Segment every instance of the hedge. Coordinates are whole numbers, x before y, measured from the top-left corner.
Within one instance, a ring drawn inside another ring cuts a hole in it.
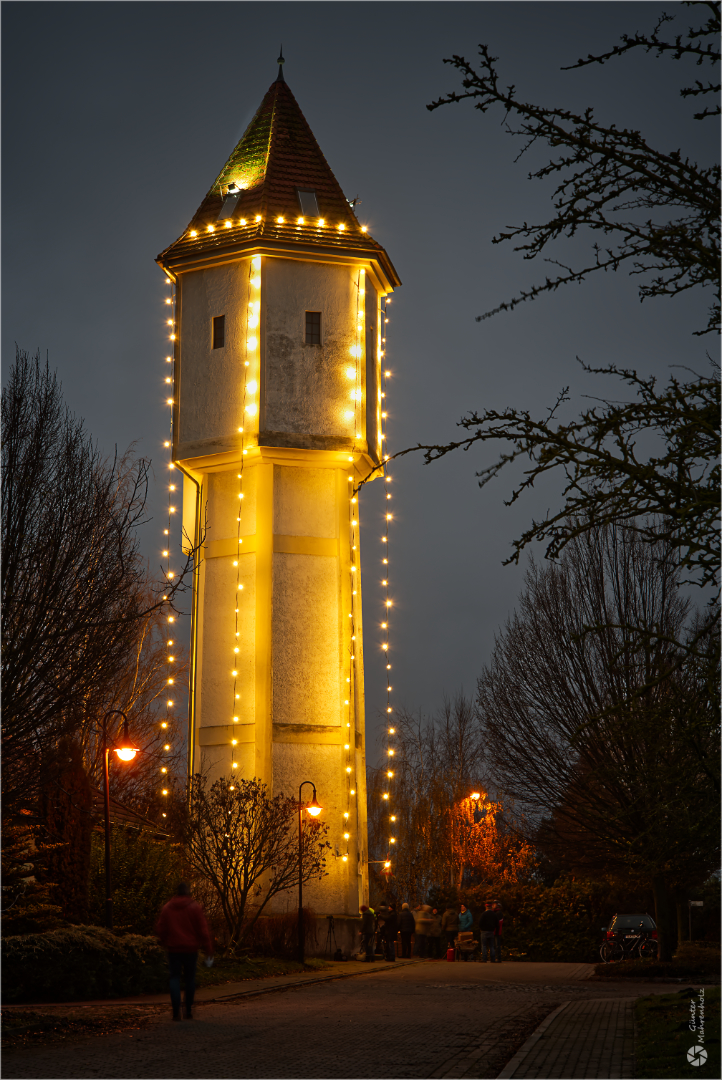
[[[605,881],[594,882],[568,879],[560,879],[551,886],[535,882],[500,883],[461,889],[458,894],[458,900],[467,904],[474,913],[478,924],[478,917],[488,899],[500,900],[503,913],[503,957],[532,961],[571,962],[594,962],[599,960],[599,947],[602,940],[601,927],[607,924],[614,913],[620,911],[652,911],[651,897],[627,892]]]
[[[719,983],[721,958],[719,944],[704,941],[698,942],[680,942],[671,962],[651,960],[632,959],[612,964],[599,964],[595,969],[595,974],[604,978],[613,979],[627,978],[687,979],[693,981]]]
[[[43,933],[7,937],[2,940],[2,973],[3,995],[6,1003],[84,1000],[163,992],[168,986],[165,954],[154,938],[137,935],[118,937],[102,927],[77,926]]]

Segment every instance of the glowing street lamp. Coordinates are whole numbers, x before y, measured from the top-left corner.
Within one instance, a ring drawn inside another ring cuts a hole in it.
[[[104,802],[105,832],[105,879],[106,885],[105,918],[106,928],[112,930],[113,919],[112,912],[111,850],[110,833],[109,757],[110,752],[107,736],[107,719],[115,714],[123,717],[123,733],[119,746],[113,748],[119,760],[125,762],[129,762],[133,760],[139,749],[133,745],[128,735],[128,718],[122,710],[110,710],[103,718]]]
[[[474,804],[473,810],[474,816],[474,825],[478,824],[486,818],[488,808],[485,804],[486,800],[486,796],[479,792],[472,792],[470,798]]]
[[[316,786],[310,781],[303,781],[299,787],[299,857],[298,861],[299,879],[298,930],[298,961],[304,965],[305,940],[302,893],[303,876],[302,861],[302,816],[304,808],[315,819],[323,809],[317,800]],[[302,801],[302,787],[309,783],[313,789],[313,796],[311,801],[305,808]]]

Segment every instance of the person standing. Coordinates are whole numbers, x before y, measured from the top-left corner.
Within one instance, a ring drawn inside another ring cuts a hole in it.
[[[418,954],[420,958],[426,959],[428,955],[428,934],[431,924],[431,909],[429,905],[422,905],[415,915],[416,924],[415,927],[415,933],[418,944]]]
[[[399,917],[399,928],[401,939],[401,950],[402,958],[411,958],[411,939],[415,929],[415,920],[408,903],[403,903]]]
[[[386,953],[384,927],[385,921],[388,916],[389,910],[388,904],[384,901],[374,912],[376,919],[376,945],[375,952],[381,952],[386,959]]]
[[[398,929],[398,920],[396,912],[395,904],[391,903],[388,907],[383,929],[383,938],[385,955],[387,962],[395,962],[396,956],[396,941]]]
[[[459,916],[455,907],[449,904],[442,917],[442,932],[446,935],[447,949],[454,946],[454,942],[459,930]]]
[[[495,960],[498,964],[502,962],[501,957],[503,926],[503,916],[501,904],[497,902],[494,907],[498,920],[498,926],[494,940],[495,950]]]
[[[361,927],[359,932],[362,940],[362,948],[365,954],[364,962],[372,962],[374,958],[373,949],[373,945],[375,934],[375,920],[373,911],[366,905],[360,906],[361,920]]]
[[[174,1021],[181,1021],[181,975],[185,982],[185,1016],[188,1021],[193,1019],[192,1011],[195,992],[195,980],[198,951],[202,947],[210,959],[213,955],[213,942],[205,916],[199,903],[192,898],[188,884],[182,880],[177,887],[175,896],[162,908],[156,924],[155,931],[162,946],[168,951],[170,994]]]
[[[441,922],[441,916],[436,908],[432,908],[432,916],[428,933],[428,939],[431,957],[437,959],[441,959],[441,937],[442,933]]]
[[[465,904],[461,904],[459,919],[459,932],[468,932],[472,930],[473,926],[473,913],[467,908]]]
[[[494,940],[498,927],[498,917],[494,908],[490,907],[485,910],[481,915],[479,923],[481,938],[481,962],[486,962],[488,950],[490,962],[494,961]]]
[[[467,908],[465,904],[461,904],[459,919],[459,934],[463,933],[472,932],[473,926],[473,913]],[[468,950],[462,949],[460,950],[463,961],[466,962],[471,954]]]

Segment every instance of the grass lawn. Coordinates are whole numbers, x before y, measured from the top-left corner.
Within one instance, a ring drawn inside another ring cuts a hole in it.
[[[720,988],[707,987],[703,990],[684,990],[674,994],[640,998],[635,1005],[635,1016],[637,1027],[635,1077],[646,1078],[680,1080],[685,1077],[716,1078],[721,1075],[720,1048]],[[689,1064],[687,1057],[688,1050],[695,1045],[703,1046],[707,1053],[707,1060],[701,1065]],[[703,992],[704,1005],[704,1040],[700,1028],[700,996]]]
[[[308,958],[303,966],[296,961],[262,957],[238,959],[217,957],[209,970],[201,961],[197,969],[196,982],[198,989],[232,982],[261,979],[269,977],[314,970],[321,970],[331,966],[325,961],[315,958]]]

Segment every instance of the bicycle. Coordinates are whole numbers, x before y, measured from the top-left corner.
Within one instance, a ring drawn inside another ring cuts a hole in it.
[[[657,942],[643,935],[633,937],[627,936],[621,941],[604,941],[600,948],[600,955],[603,963],[614,963],[629,959],[633,959],[636,953],[641,959],[655,959],[657,955]]]

